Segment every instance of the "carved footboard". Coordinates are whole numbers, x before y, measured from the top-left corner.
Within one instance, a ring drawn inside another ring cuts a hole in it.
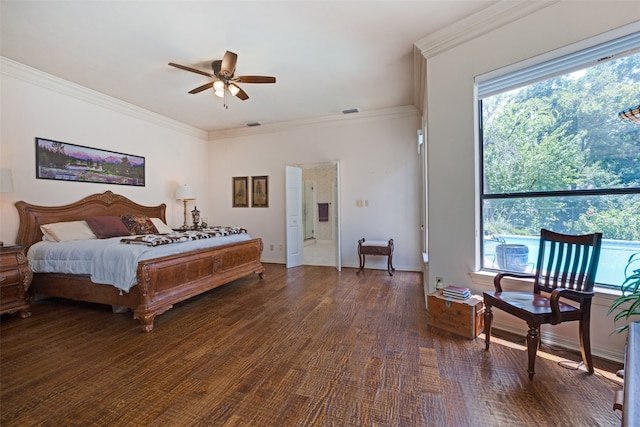
[[[144,332],[150,332],[153,328],[153,322],[156,316],[168,310],[176,303],[187,299],[252,273],[258,273],[261,279],[265,270],[260,261],[263,245],[262,240],[258,238],[247,241],[195,251],[188,254],[174,255],[143,261],[138,264],[137,275],[137,285],[141,298],[141,302],[134,312],[134,318],[140,320]]]

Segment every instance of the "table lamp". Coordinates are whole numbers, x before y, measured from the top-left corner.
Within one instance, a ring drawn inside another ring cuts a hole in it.
[[[195,200],[195,192],[193,187],[189,185],[185,184],[176,188],[176,192],[176,196],[175,196],[177,200],[182,200],[184,204],[184,219],[182,229],[185,230],[189,229],[187,221],[187,202],[190,200]]]

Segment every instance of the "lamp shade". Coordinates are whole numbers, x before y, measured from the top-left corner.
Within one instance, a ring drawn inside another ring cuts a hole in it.
[[[175,196],[177,200],[194,200],[195,198],[195,191],[193,187],[189,185],[185,184],[184,185],[178,186],[176,190],[176,196]]]
[[[12,175],[11,169],[7,168],[0,168],[0,192],[5,193],[13,192],[14,190]]]

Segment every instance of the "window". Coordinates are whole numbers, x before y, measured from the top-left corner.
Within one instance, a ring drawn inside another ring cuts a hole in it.
[[[480,192],[482,237],[481,248],[483,269],[531,272],[535,266],[540,228],[571,234],[603,233],[603,245],[596,280],[600,285],[618,287],[624,280],[624,270],[630,255],[640,251],[640,125],[618,117],[619,111],[640,105],[640,32],[632,34],[513,71],[497,72],[477,79],[481,178]]]

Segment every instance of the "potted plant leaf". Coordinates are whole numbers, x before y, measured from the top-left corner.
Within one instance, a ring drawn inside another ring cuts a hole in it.
[[[620,311],[614,316],[614,323],[621,319],[626,320],[635,315],[640,315],[640,252],[631,255],[625,268],[625,280],[621,286],[621,295],[617,298],[609,309],[608,314],[620,308]],[[626,324],[615,329],[614,332],[620,333],[628,329],[628,325]]]

